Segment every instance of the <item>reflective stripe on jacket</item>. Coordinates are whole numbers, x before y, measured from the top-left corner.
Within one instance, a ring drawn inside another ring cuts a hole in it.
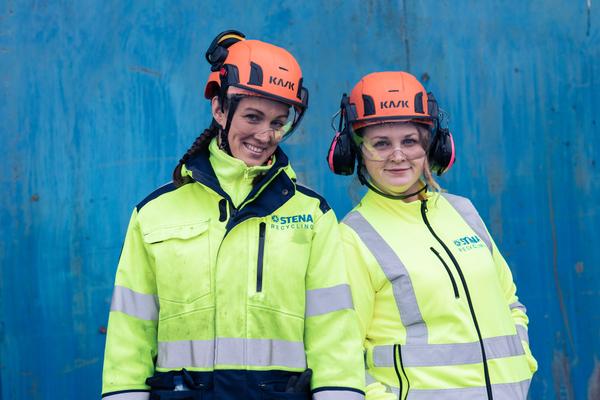
[[[469,199],[447,194],[440,195],[428,193],[428,200],[408,203],[388,199],[369,191],[358,206],[348,214],[341,225],[347,259],[356,261],[348,263],[354,302],[364,339],[367,384],[380,381],[397,398],[415,400],[437,399],[452,400],[486,399],[505,400],[525,399],[532,374],[537,367],[528,347],[526,309],[518,300],[510,270]]]
[[[205,152],[185,165],[193,181],[178,188],[170,184],[158,189],[138,205],[132,215],[118,267],[109,320],[103,375],[104,399],[147,399],[149,388],[144,381],[155,373],[183,369],[210,374],[215,399],[259,398],[258,387],[243,387],[256,379],[269,381],[270,371],[300,372],[310,367],[313,372],[311,384],[314,399],[362,399],[364,386],[363,356],[355,312],[341,254],[341,243],[336,217],[323,198],[297,183],[284,153],[278,148],[274,164],[255,186],[239,207],[234,207],[228,194],[220,186]]]

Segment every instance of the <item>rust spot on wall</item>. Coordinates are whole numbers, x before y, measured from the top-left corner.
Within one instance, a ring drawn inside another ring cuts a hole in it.
[[[584,271],[584,263],[580,261],[575,264],[575,270],[578,275],[582,274]]]
[[[39,195],[37,194],[33,194],[31,197],[31,201],[34,202],[40,201],[39,200]]]

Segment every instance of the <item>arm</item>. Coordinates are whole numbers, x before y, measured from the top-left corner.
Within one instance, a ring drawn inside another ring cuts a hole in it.
[[[147,253],[137,218],[137,210],[134,210],[129,225],[117,270],[109,318],[103,370],[103,378],[102,391],[104,400],[116,399],[123,400],[141,400],[149,398],[149,388],[144,381],[154,373],[154,360],[157,354],[157,338],[158,304],[153,262]]]
[[[497,273],[506,303],[510,309],[517,331],[519,337],[523,346],[530,369],[533,375],[537,370],[537,362],[533,356],[529,347],[528,328],[527,328],[529,320],[526,314],[526,309],[524,305],[520,303],[516,294],[516,286],[513,280],[512,274],[509,267],[496,245],[492,239],[492,253]]]
[[[379,267],[376,260],[351,228],[342,223],[340,227],[343,243],[344,253],[347,259],[347,267],[348,277],[352,291],[353,302],[357,315],[359,323],[361,339],[363,343],[367,341],[367,335],[373,315],[376,293],[383,283],[383,281],[378,281],[376,272]],[[397,397],[392,393],[388,392],[383,384],[378,381],[368,381],[366,388],[366,399],[371,400],[395,400]]]
[[[337,221],[333,211],[329,210],[315,221],[314,231],[308,268],[306,276],[306,300],[305,345],[308,367],[314,371],[311,385],[314,400],[324,399],[359,400],[364,398],[364,378],[363,355],[360,336],[350,290],[347,280]]]

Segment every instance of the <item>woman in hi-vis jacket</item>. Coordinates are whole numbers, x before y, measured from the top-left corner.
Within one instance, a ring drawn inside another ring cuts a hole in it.
[[[356,85],[349,96],[343,95],[340,113],[340,131],[334,139],[328,157],[330,168],[337,174],[352,175],[356,164],[359,179],[369,190],[360,203],[346,216],[341,225],[355,307],[359,318],[364,345],[368,400],[398,399],[421,400],[515,400],[526,399],[531,378],[537,367],[528,345],[526,309],[518,300],[510,270],[469,199],[441,192],[431,173],[441,174],[450,168],[454,160],[454,143],[448,130],[443,126],[435,98],[410,74],[403,72],[380,72],[367,75]]]
[[[240,32],[228,31],[216,37],[205,55],[212,66],[204,96],[211,101],[213,123],[198,137],[174,170],[173,182],[154,191],[134,208],[118,267],[110,313],[103,371],[103,399],[108,400],[153,400],[324,399],[364,399],[361,340],[341,252],[341,240],[335,215],[321,196],[296,182],[296,177],[279,143],[296,129],[309,102],[299,65],[287,50],[256,40],[246,40]]]

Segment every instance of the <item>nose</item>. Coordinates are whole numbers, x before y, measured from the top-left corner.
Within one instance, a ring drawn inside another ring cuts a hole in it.
[[[254,134],[255,139],[256,139],[263,143],[268,143],[272,141],[274,136],[274,130],[271,128],[265,128]]]
[[[389,160],[397,162],[401,162],[402,161],[407,160],[407,158],[402,149],[403,148],[397,147],[392,152],[389,157]]]

